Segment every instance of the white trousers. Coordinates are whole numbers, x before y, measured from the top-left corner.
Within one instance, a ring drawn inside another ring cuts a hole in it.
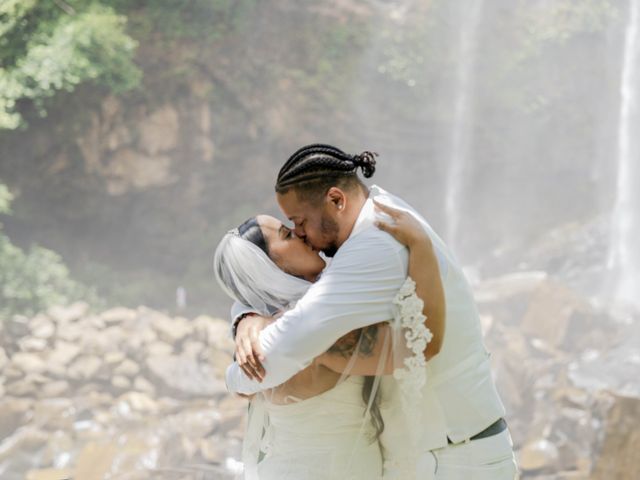
[[[434,478],[438,480],[513,480],[518,478],[518,472],[511,438],[508,429],[496,435],[463,443],[449,446],[429,452],[424,457],[418,470],[423,473],[419,478]]]

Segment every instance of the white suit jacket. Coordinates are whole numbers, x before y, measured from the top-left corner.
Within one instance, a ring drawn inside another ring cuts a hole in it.
[[[431,239],[439,261],[446,301],[446,331],[441,351],[427,363],[427,381],[423,391],[425,418],[423,445],[426,451],[446,446],[448,438],[457,443],[477,434],[506,413],[495,388],[490,369],[489,355],[483,344],[479,318],[471,290],[459,265],[444,243],[422,217],[407,203],[374,185],[349,237],[340,248],[320,278],[295,306],[262,331],[260,341],[266,359],[264,365],[267,373],[262,383],[248,379],[235,362],[226,370],[226,381],[229,392],[251,394],[279,385],[307,366],[317,356],[325,352],[338,338],[355,329],[391,319],[394,313],[392,301],[408,274],[408,250],[391,236],[375,227],[376,214],[372,199],[409,212],[421,222]],[[240,314],[244,309],[235,305],[232,314]]]

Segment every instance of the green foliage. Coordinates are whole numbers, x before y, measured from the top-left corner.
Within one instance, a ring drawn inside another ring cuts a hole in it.
[[[93,290],[82,285],[71,279],[67,268],[59,255],[52,251],[35,245],[27,252],[12,244],[9,238],[2,232],[0,223],[0,319],[9,317],[14,314],[32,315],[53,305],[61,305],[68,304],[73,301],[83,299],[95,306],[100,305],[101,301]],[[10,210],[11,195],[6,186],[0,183],[0,213],[7,214]]]
[[[169,44],[179,40],[189,40],[202,43],[212,41],[241,26],[248,13],[255,4],[257,0],[187,0],[180,2],[179,8],[174,0],[104,0],[104,2],[128,17],[130,27],[129,32],[136,38],[142,41],[153,37],[154,41]]]
[[[560,43],[566,41],[576,34],[585,33],[594,33],[603,30],[611,19],[615,17],[618,13],[610,0],[584,0],[580,2],[575,2],[571,0],[559,0],[551,4],[536,6],[524,12],[524,17],[532,44],[532,49],[546,41]]]
[[[8,189],[4,184],[0,183],[0,214],[9,214],[11,211],[11,202],[13,198],[12,195]],[[1,230],[1,223],[0,228]]]
[[[131,89],[140,83],[141,72],[133,62],[133,55],[137,44],[125,31],[126,17],[116,14],[112,8],[96,3],[85,2],[65,3],[67,12],[55,6],[55,2],[44,2],[12,0],[0,6],[0,110],[0,128],[15,129],[21,124],[22,119],[17,107],[21,101],[32,101],[42,115],[46,114],[45,101],[60,91],[72,91],[83,82],[92,81],[102,84],[117,92]]]

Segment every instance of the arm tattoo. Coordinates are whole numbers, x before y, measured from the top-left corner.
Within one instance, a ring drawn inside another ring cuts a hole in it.
[[[354,354],[359,341],[358,355],[359,354],[367,357],[372,355],[378,339],[378,324],[374,324],[348,333],[342,337],[332,346],[328,350],[329,353],[336,353],[341,355],[346,358]]]

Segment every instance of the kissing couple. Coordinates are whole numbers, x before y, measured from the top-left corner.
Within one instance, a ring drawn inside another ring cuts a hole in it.
[[[315,144],[298,149],[281,167],[275,186],[277,203],[293,228],[268,215],[257,215],[226,234],[215,251],[214,268],[218,283],[235,301],[231,314],[237,354],[225,373],[228,391],[250,398],[243,452],[244,478],[250,480],[373,480],[380,479],[513,480],[518,474],[503,405],[496,390],[472,292],[456,259],[434,230],[408,203],[377,186],[366,187],[356,171],[369,179],[375,172],[376,154],[367,151],[353,156],[331,145]]]

